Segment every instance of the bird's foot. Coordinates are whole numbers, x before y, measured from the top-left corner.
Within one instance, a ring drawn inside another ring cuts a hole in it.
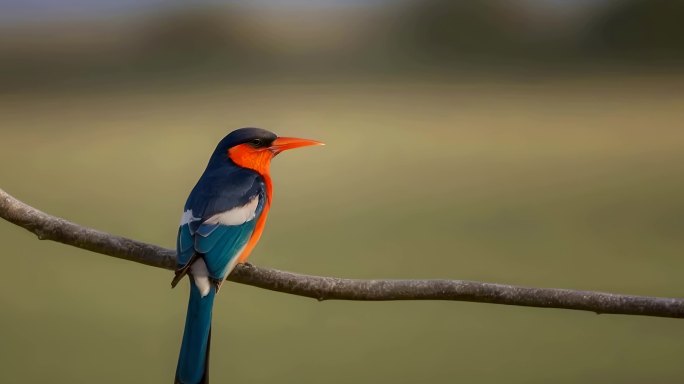
[[[224,280],[222,279],[215,279],[211,278],[211,280],[212,284],[216,287],[215,288],[217,295],[219,291]]]

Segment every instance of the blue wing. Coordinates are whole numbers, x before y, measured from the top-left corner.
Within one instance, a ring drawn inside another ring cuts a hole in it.
[[[201,178],[189,197],[183,219],[179,228],[177,240],[177,265],[179,269],[186,267],[193,259],[197,255],[202,257],[207,265],[211,278],[222,281],[235,262],[240,252],[247,243],[252,235],[257,221],[263,210],[266,197],[264,182],[258,174],[251,172],[233,172],[227,176],[224,171],[217,175],[206,174]],[[249,220],[231,225],[206,221],[212,217],[235,208],[245,206],[255,198],[259,198],[258,202],[254,208],[254,214]]]
[[[177,261],[178,269],[172,283],[173,287],[186,274],[197,258],[202,258],[215,284],[206,291],[201,291],[197,281],[190,279],[190,296],[183,339],[176,372],[176,383],[206,383],[208,379],[207,373],[211,328],[211,320],[214,298],[220,284],[235,264],[243,248],[252,236],[258,219],[263,212],[267,196],[263,178],[255,172],[226,164],[218,168],[212,168],[211,162],[188,198],[179,228],[177,240]],[[203,276],[197,280],[207,282]]]

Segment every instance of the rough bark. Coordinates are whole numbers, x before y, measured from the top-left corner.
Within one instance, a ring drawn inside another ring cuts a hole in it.
[[[350,300],[373,301],[406,300],[441,300],[464,301],[533,307],[556,308],[590,311],[597,313],[635,315],[678,318],[684,318],[684,299],[639,296],[552,288],[538,288],[458,280],[359,280],[305,275],[265,268],[260,268],[248,264],[237,266],[227,279],[231,281],[276,291],[323,300]],[[38,210],[18,200],[0,189],[0,217],[37,235],[39,239],[56,241],[95,252],[160,268],[173,269],[175,264],[175,251],[84,227]]]

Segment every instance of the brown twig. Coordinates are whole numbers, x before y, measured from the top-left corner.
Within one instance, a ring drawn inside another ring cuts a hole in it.
[[[637,296],[588,291],[548,288],[537,288],[459,280],[359,280],[305,275],[248,265],[238,265],[227,280],[271,290],[323,300],[353,300],[376,301],[399,300],[441,300],[464,301],[534,307],[556,308],[591,311],[598,313],[684,318],[684,299]],[[56,241],[95,252],[160,268],[173,269],[175,265],[175,251],[80,226],[69,221],[46,214],[18,200],[0,189],[0,217],[37,235],[39,239]]]

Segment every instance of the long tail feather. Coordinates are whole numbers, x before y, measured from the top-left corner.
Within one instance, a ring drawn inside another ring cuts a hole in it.
[[[211,288],[207,296],[202,297],[198,288],[192,278],[190,279],[190,295],[184,333],[177,368],[175,379],[175,383],[184,384],[204,384],[208,383],[208,369],[212,311],[215,293],[215,287]]]

